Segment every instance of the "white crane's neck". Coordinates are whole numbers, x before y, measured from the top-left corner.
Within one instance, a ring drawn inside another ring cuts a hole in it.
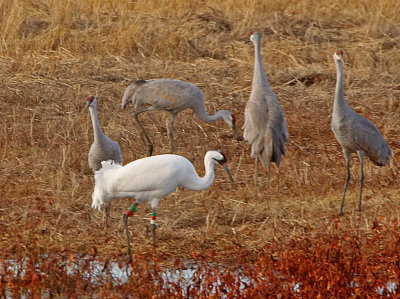
[[[336,61],[337,77],[334,101],[333,114],[342,113],[346,110],[350,109],[346,102],[344,94],[343,70],[343,62],[341,61]]]
[[[252,86],[252,90],[255,90],[256,87],[263,86],[268,90],[270,90],[269,82],[268,81],[264,71],[262,62],[261,57],[261,44],[260,39],[256,39],[253,43],[254,43],[255,51],[255,60],[253,77]]]
[[[102,139],[104,138],[104,134],[99,124],[97,113],[97,107],[95,107],[89,106],[89,109],[91,117],[92,124],[94,132],[94,142],[98,142]]]
[[[214,167],[215,162],[212,158],[208,152],[204,158],[205,174],[203,177],[196,176],[198,177],[194,179],[189,183],[185,185],[185,188],[192,190],[196,190],[197,191],[206,189],[211,185],[214,180],[215,176]]]

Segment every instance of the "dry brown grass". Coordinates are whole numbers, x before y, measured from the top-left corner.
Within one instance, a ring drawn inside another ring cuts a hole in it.
[[[82,113],[87,95],[96,95],[99,101],[99,118],[104,132],[121,145],[125,163],[145,156],[147,151],[144,137],[132,117],[132,106],[124,111],[118,110],[124,89],[133,80],[165,77],[186,80],[198,85],[205,94],[206,108],[210,113],[222,108],[230,110],[237,115],[239,129],[243,123],[244,108],[250,92],[253,66],[253,46],[243,42],[252,31],[261,31],[263,62],[270,83],[282,106],[287,120],[290,136],[286,155],[280,168],[272,167],[271,187],[266,189],[266,173],[261,173],[259,198],[253,199],[252,178],[254,167],[248,144],[235,142],[223,121],[206,125],[187,111],[180,114],[175,125],[176,152],[190,159],[202,175],[203,157],[208,149],[224,149],[237,184],[231,185],[222,170],[217,169],[217,179],[209,189],[201,192],[178,190],[161,201],[158,212],[158,252],[165,257],[190,257],[192,250],[215,251],[217,258],[234,261],[230,248],[240,246],[252,253],[247,257],[250,262],[262,254],[265,246],[278,242],[284,244],[293,237],[329,233],[336,224],[345,231],[361,233],[361,240],[367,240],[375,219],[389,226],[399,217],[398,172],[397,157],[400,151],[399,112],[400,3],[396,0],[334,1],[269,1],[268,5],[255,1],[108,1],[0,0],[0,149],[1,165],[0,188],[0,248],[10,254],[25,250],[20,246],[34,237],[43,252],[71,251],[85,253],[96,249],[101,256],[126,251],[121,217],[131,200],[113,201],[110,227],[104,228],[104,215],[90,208],[93,176],[87,162],[87,153],[93,138],[90,116]],[[358,193],[359,163],[353,158],[352,176],[343,217],[336,217],[345,178],[344,158],[329,127],[335,81],[335,69],[331,55],[338,47],[345,51],[345,89],[348,102],[354,109],[374,122],[388,141],[396,157],[390,167],[378,168],[367,162],[365,169],[365,191],[362,214],[355,212]],[[130,221],[134,251],[145,252],[151,249],[148,229],[150,209],[143,205]],[[155,154],[169,152],[166,124],[170,115],[154,112],[142,118],[155,144]]]

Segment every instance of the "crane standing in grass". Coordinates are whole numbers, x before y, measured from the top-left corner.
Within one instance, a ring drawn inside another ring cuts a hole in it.
[[[132,102],[135,110],[144,105],[150,106],[134,113],[135,120],[139,125],[143,132],[149,144],[149,157],[153,152],[153,144],[138,117],[142,112],[159,110],[166,111],[172,114],[171,123],[168,132],[170,143],[170,150],[172,154],[174,150],[173,137],[173,127],[176,116],[178,113],[188,108],[192,110],[202,121],[209,122],[215,121],[222,118],[232,129],[237,140],[242,140],[236,130],[234,114],[226,110],[219,110],[213,116],[208,115],[205,109],[203,95],[200,89],[195,85],[185,81],[170,79],[154,79],[152,80],[139,80],[127,87],[124,93],[122,101],[122,109],[124,109],[129,102]]]
[[[343,75],[343,59],[344,55],[342,50],[338,50],[333,56],[337,71],[337,79],[335,93],[331,126],[333,133],[340,144],[343,151],[346,163],[347,175],[340,207],[339,211],[339,215],[343,215],[343,206],[348,185],[350,178],[350,153],[357,153],[360,161],[361,169],[359,203],[358,210],[361,211],[362,192],[364,179],[363,167],[364,157],[366,156],[370,158],[374,164],[381,166],[386,165],[393,155],[389,146],[375,125],[370,121],[353,111],[347,104],[344,96]]]
[[[91,117],[93,127],[94,137],[94,141],[91,146],[89,151],[88,158],[89,165],[93,172],[98,171],[101,167],[101,162],[104,161],[111,160],[118,164],[122,165],[123,159],[121,151],[119,144],[108,137],[104,134],[101,128],[98,120],[97,111],[97,99],[93,96],[89,96],[87,99],[87,105],[84,111],[85,113],[89,109]],[[106,205],[106,209],[107,219],[109,218],[109,205]]]
[[[286,123],[282,109],[279,103],[270,87],[262,65],[261,56],[261,36],[257,31],[251,34],[250,39],[253,43],[255,48],[255,62],[251,93],[245,109],[245,122],[243,127],[244,131],[243,138],[252,145],[251,150],[251,157],[255,159],[255,175],[254,179],[255,189],[255,196],[257,196],[258,160],[259,158],[263,165],[268,168],[268,186],[270,177],[270,163],[274,161],[279,168],[282,157],[285,153],[285,145],[289,136]]]
[[[150,204],[153,210],[151,220],[153,243],[155,245],[156,212],[160,199],[171,193],[179,187],[183,187],[190,190],[203,190],[209,187],[212,183],[215,177],[214,170],[214,164],[217,163],[221,165],[228,174],[231,180],[233,181],[227,162],[226,156],[220,151],[208,151],[204,157],[205,173],[204,177],[199,177],[194,167],[191,162],[182,156],[169,154],[143,158],[124,165],[126,166],[117,165],[109,161],[102,162],[102,168],[95,173],[95,187],[92,196],[92,207],[100,210],[101,205],[115,198],[130,197],[134,197],[136,201],[123,216],[128,246],[128,253],[132,261],[128,226],[128,217],[132,216],[137,210],[138,205],[144,203]]]

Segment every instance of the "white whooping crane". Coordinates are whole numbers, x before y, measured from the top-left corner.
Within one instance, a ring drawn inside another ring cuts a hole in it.
[[[179,187],[183,187],[190,190],[203,190],[209,187],[212,183],[215,177],[214,168],[215,163],[220,164],[228,174],[233,183],[233,180],[227,162],[226,156],[220,151],[214,150],[207,152],[204,159],[205,173],[204,177],[199,177],[192,163],[187,159],[178,155],[168,154],[149,157],[144,158],[134,161],[123,166],[108,161],[102,162],[102,168],[95,173],[95,187],[92,196],[92,207],[100,210],[101,205],[115,198],[134,197],[136,201],[123,216],[128,246],[128,254],[132,260],[131,253],[127,218],[132,216],[139,204],[148,203],[152,208],[152,213],[151,224],[152,228],[153,244],[155,244],[156,212],[160,199],[164,197],[175,190]]]

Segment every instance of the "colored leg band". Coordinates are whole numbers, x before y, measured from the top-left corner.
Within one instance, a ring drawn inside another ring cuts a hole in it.
[[[135,204],[131,206],[125,213],[128,217],[132,217],[135,212],[137,212],[137,209]]]
[[[156,222],[156,214],[157,213],[153,212],[151,214],[151,224],[155,224]]]
[[[137,211],[137,209],[135,204],[134,204],[128,209],[132,211],[132,213],[138,212]]]

